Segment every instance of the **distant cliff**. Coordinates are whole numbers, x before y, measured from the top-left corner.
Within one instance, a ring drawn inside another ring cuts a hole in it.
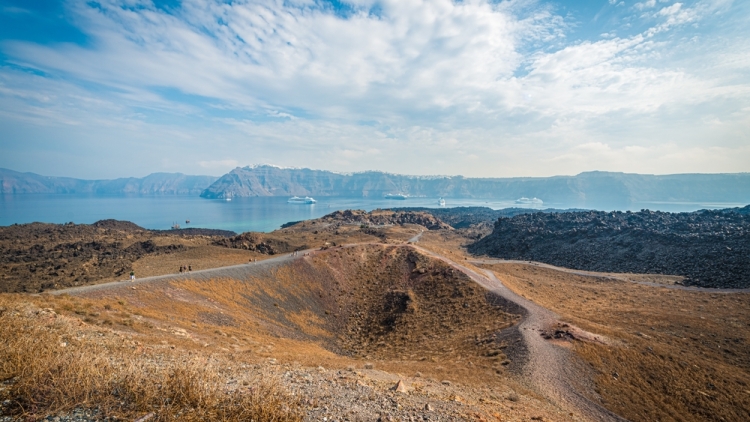
[[[654,201],[683,202],[731,202],[750,203],[750,173],[730,174],[682,174],[661,176],[603,172],[588,172],[573,176],[561,176],[541,178],[484,178],[404,176],[380,172],[368,172],[343,174],[327,171],[304,169],[288,169],[262,165],[235,169],[220,178],[200,194],[206,198],[266,196],[339,196],[379,198],[388,193],[403,193],[414,196],[508,200],[537,197],[548,203],[563,203],[571,207],[591,208],[602,207],[622,208],[632,203]]]
[[[198,195],[207,187],[218,179],[212,176],[191,176],[178,173],[154,173],[143,178],[124,178],[109,180],[86,180],[63,177],[56,177],[44,176],[33,173],[23,173],[5,169],[0,169],[0,194],[37,194],[44,193],[49,194],[62,193],[97,194],[138,194],[142,195],[167,194]]]

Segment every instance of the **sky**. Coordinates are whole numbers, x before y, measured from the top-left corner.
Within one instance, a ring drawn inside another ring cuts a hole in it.
[[[572,175],[592,170],[655,174],[749,172],[750,163],[750,2],[743,0],[503,0],[254,0],[0,0],[0,167],[48,175],[96,179],[146,175],[153,172],[221,175],[235,167],[265,163],[285,167],[302,167],[346,172],[378,170],[404,174],[491,177]]]

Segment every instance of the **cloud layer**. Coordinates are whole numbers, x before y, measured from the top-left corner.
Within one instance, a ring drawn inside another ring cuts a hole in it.
[[[554,4],[534,1],[354,0],[338,6],[320,1],[188,1],[160,8],[148,0],[102,0],[66,2],[67,19],[88,37],[85,43],[62,43],[7,39],[0,45],[5,60],[0,72],[1,167],[94,177],[130,175],[160,170],[218,174],[235,165],[261,162],[349,171],[375,169],[406,173],[487,176],[571,174],[592,169],[654,173],[750,171],[750,45],[743,33],[750,22],[747,6],[724,0],[619,2],[605,2],[606,34],[572,40],[577,28],[592,24]],[[57,154],[72,166],[45,162]],[[125,160],[129,166],[112,166]]]

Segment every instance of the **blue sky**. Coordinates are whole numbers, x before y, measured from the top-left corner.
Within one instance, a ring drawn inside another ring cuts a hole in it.
[[[598,170],[659,174],[697,172],[750,172],[750,2],[734,0],[460,1],[438,0],[339,1],[119,0],[0,0],[0,167],[45,174],[90,178],[140,176],[159,171],[220,175],[234,167],[258,163],[346,171],[379,170],[412,174],[459,174],[482,177],[547,176]]]

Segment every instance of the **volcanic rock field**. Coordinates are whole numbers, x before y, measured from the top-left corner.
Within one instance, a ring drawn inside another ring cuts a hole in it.
[[[671,213],[643,210],[639,212],[604,212],[600,211],[526,214],[508,218],[498,218],[492,233],[468,247],[470,253],[506,259],[536,261],[573,269],[607,272],[677,275],[686,277],[682,283],[689,286],[720,288],[750,288],[750,206],[739,209],[709,211],[705,210],[689,213]]]

